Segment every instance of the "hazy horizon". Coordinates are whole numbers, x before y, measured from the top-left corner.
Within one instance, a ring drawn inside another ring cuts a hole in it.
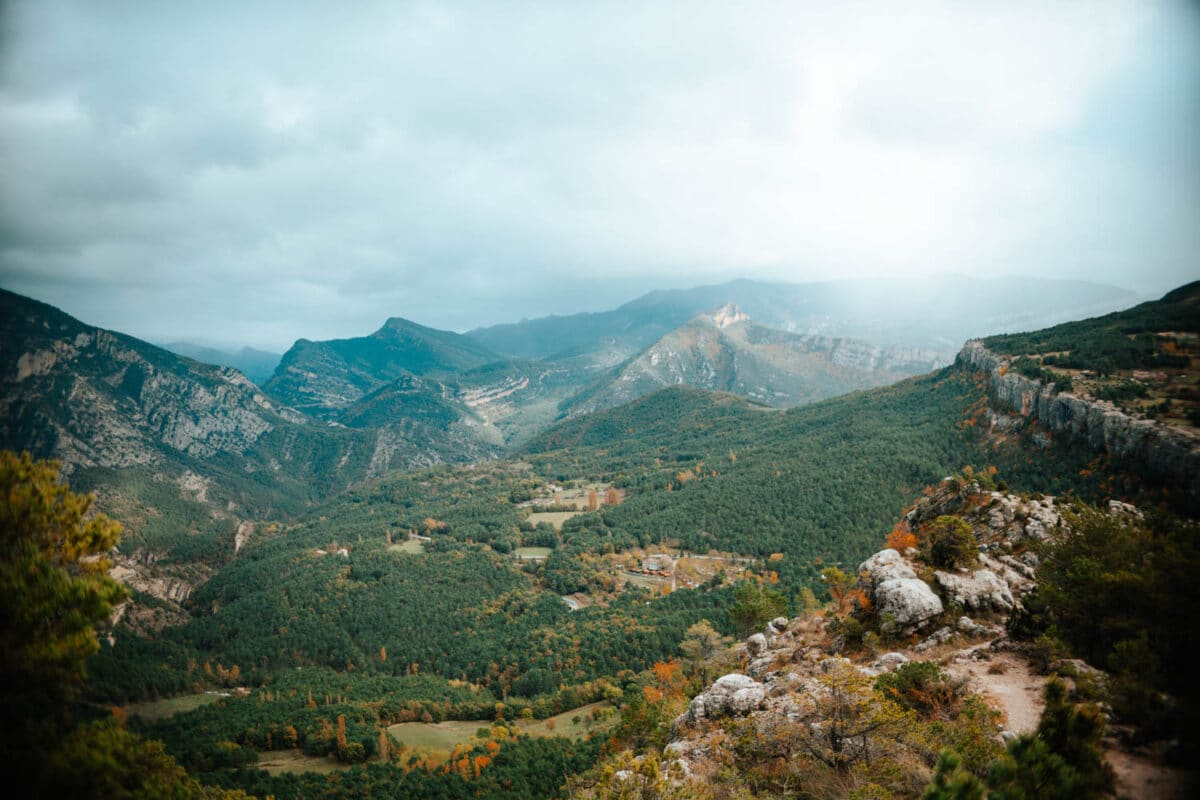
[[[0,285],[59,307],[82,320],[152,340],[281,351],[295,340],[365,335],[394,315],[448,330],[615,307],[648,291],[715,284],[738,278],[796,283],[875,276],[914,280],[947,274],[1087,280],[1155,297],[1200,275],[1200,12],[1188,2],[1077,4],[917,2],[903,9],[870,4],[614,4],[587,8],[545,4],[361,4],[347,9],[286,3],[177,5],[7,2],[0,19]]]

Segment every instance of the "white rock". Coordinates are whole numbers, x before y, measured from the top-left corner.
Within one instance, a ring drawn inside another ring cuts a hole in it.
[[[925,582],[915,578],[896,578],[885,580],[875,587],[875,605],[881,617],[888,616],[899,626],[919,626],[928,620],[941,614],[944,609],[940,599]]]
[[[682,724],[694,724],[702,720],[730,716],[744,715],[758,708],[766,699],[766,687],[749,676],[735,673],[721,677],[709,689],[693,698],[689,705],[688,710],[675,721],[675,728]]]
[[[943,626],[913,648],[918,652],[923,652],[930,649],[935,646],[949,641],[954,638],[954,633],[952,629],[948,627]]]
[[[872,667],[882,672],[890,672],[894,671],[909,661],[908,657],[901,653],[897,652],[890,652],[882,654],[873,664]]]
[[[987,611],[1010,612],[1015,606],[1014,598],[1008,584],[990,570],[980,569],[969,575],[956,574],[939,571],[935,572],[935,579],[952,602],[964,608],[976,611]]]
[[[861,564],[858,571],[867,573],[873,587],[878,587],[882,582],[895,579],[916,579],[916,574],[906,562],[898,551],[889,548],[876,553]]]

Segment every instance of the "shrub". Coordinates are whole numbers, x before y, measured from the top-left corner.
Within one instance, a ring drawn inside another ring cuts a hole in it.
[[[953,568],[973,565],[977,560],[977,542],[970,525],[960,518],[952,515],[944,515],[937,518],[923,529],[921,539],[922,554],[934,566],[945,568]]]
[[[896,671],[882,675],[876,681],[876,689],[905,708],[916,712],[925,718],[946,717],[959,705],[964,694],[964,683],[946,674],[935,661],[915,661],[901,665]]]

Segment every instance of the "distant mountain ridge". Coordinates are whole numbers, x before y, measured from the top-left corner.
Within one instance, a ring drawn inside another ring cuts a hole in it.
[[[1032,278],[980,278],[961,275],[897,279],[855,279],[802,283],[763,282],[745,279],[689,289],[651,291],[611,311],[548,317],[475,329],[466,334],[498,352],[528,358],[543,358],[561,351],[572,352],[608,343],[624,347],[631,356],[696,315],[728,303],[736,305],[762,326],[793,332],[862,339],[880,345],[908,345],[942,352],[948,364],[966,339],[996,333],[1035,329],[1128,307],[1139,299],[1135,293],[1115,287],[1085,282]]]
[[[272,376],[281,359],[281,354],[264,351],[249,347],[243,347],[235,352],[184,341],[178,341],[159,345],[167,350],[203,363],[234,368],[241,372],[257,385],[261,386]]]
[[[501,360],[499,356],[474,340],[456,333],[429,328],[400,318],[392,318],[370,336],[326,341],[299,340],[284,355],[274,375],[263,387],[267,392],[300,410],[323,419],[333,419],[335,411],[346,407],[393,380],[408,375],[422,376],[453,373]]]
[[[760,326],[733,304],[727,304],[695,318],[667,334],[598,385],[591,387],[572,401],[567,413],[574,415],[614,407],[669,385],[682,385],[737,394],[771,406],[785,408],[887,383],[935,369],[941,362],[941,354],[912,347],[885,348],[857,340],[790,333]]]

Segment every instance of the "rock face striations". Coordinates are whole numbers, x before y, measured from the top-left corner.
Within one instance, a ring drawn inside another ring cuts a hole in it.
[[[173,453],[200,459],[245,452],[278,427],[300,421],[300,415],[272,403],[244,376],[236,370],[193,362],[127,336],[86,325],[46,305],[3,292],[0,301],[4,311],[3,340],[0,344],[0,442],[7,447],[27,448],[62,460],[68,468],[97,466],[115,468],[160,464]]]
[[[986,373],[997,400],[1001,405],[1028,420],[1036,420],[1051,432],[1064,434],[1109,455],[1143,464],[1163,482],[1186,489],[1194,500],[1200,500],[1200,432],[1133,417],[1117,409],[1113,404],[1058,391],[1053,383],[1048,384],[1007,370],[1007,359],[989,351],[980,341],[969,341],[958,355],[957,364]]]
[[[116,494],[164,494],[152,486],[169,487],[170,494],[208,504],[221,516],[237,507],[252,511],[304,502],[390,468],[479,459],[493,455],[496,449],[460,425],[415,417],[356,431],[318,423],[268,396],[237,370],[195,362],[130,336],[89,326],[50,306],[0,290],[0,446],[58,459],[81,488],[92,488],[83,471],[97,471],[103,509]]]
[[[861,340],[786,332],[757,325],[737,307],[728,304],[696,317],[669,333],[601,381],[581,393],[570,405],[569,414],[574,415],[615,407],[668,386],[683,385],[741,395],[770,406],[785,408],[826,399],[846,392],[883,385],[932,370],[944,363],[937,353],[913,347],[882,347]]]

